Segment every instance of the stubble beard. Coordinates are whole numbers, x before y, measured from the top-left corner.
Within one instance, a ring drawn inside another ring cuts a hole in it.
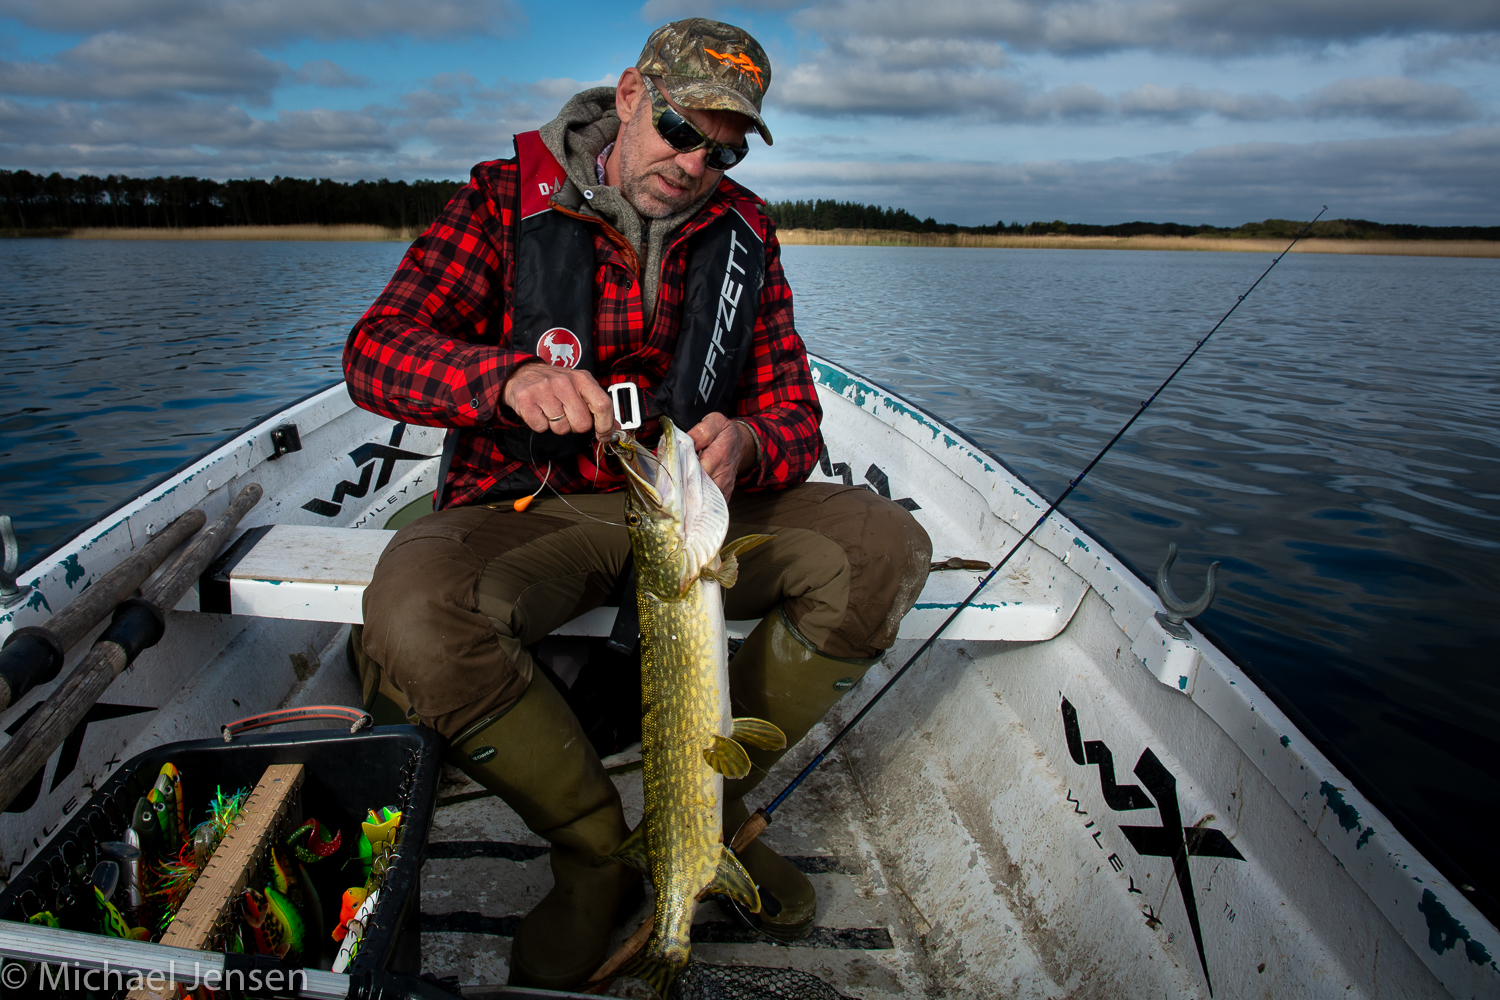
[[[619,137],[621,192],[641,216],[654,219],[671,216],[687,208],[697,196],[696,181],[669,160],[647,167],[640,166],[636,161],[635,152],[643,146],[641,130],[653,130],[649,103],[643,102],[644,106],[624,127]],[[658,175],[674,185],[684,188],[682,195],[669,199],[661,197],[651,178]]]

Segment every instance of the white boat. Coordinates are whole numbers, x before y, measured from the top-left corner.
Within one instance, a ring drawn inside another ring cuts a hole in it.
[[[1450,883],[1224,653],[1191,627],[1183,640],[1163,630],[1158,596],[1097,541],[1056,513],[805,786],[777,812],[766,841],[811,872],[822,899],[815,934],[797,947],[774,945],[700,907],[693,955],[703,963],[809,972],[846,996],[1185,997],[1500,997],[1500,935],[1457,886]],[[354,407],[341,383],[286,408],[129,502],[35,566],[21,580],[36,590],[0,618],[0,637],[50,616],[179,514],[199,505],[213,519],[245,483],[260,483],[266,495],[240,527],[268,529],[207,594],[191,593],[169,617],[166,637],[118,679],[0,824],[5,872],[13,876],[121,761],[162,742],[216,736],[222,722],[281,706],[358,701],[344,658],[346,623],[359,621],[362,587],[387,540],[386,519],[433,490],[442,431],[394,423]],[[995,561],[1047,505],[1002,463],[900,397],[834,363],[814,358],[828,451],[813,478],[868,486],[907,505],[933,538],[935,558]],[[514,923],[549,885],[542,842],[453,771],[441,793],[422,881],[423,969],[474,986],[504,983]],[[880,686],[983,575],[963,569],[934,572],[892,651],[757,792],[769,799]],[[601,607],[561,632],[607,635],[615,609]],[[56,683],[29,692],[0,717],[8,732]],[[618,774],[632,822],[640,815],[639,774]],[[301,449],[277,456],[272,432],[293,424]],[[70,653],[64,676],[88,649],[84,641]]]

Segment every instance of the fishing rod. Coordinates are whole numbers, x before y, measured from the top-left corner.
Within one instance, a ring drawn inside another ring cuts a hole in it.
[[[1248,288],[1147,399],[1142,401],[1137,410],[1031,526],[970,593],[907,660],[904,664],[861,709],[769,804],[753,813],[734,834],[728,846],[738,853],[756,839],[768,826],[774,813],[830,754],[851,730],[855,728],[978,595],[1120,439],[1247,297],[1327,210],[1326,204]],[[619,973],[627,961],[643,947],[652,931],[655,922],[650,916],[580,988],[589,993],[599,993]]]
[[[902,677],[969,605],[1114,446],[1279,262],[1307,233],[1327,209],[1326,204],[1236,301],[1206,335],[1197,341],[1194,347],[1148,398],[1140,402],[1138,409],[1050,505],[969,594],[908,659],[904,664],[777,796],[772,802],[750,817],[734,838],[736,844],[747,843],[769,824],[772,815],[853,729],[863,720]]]

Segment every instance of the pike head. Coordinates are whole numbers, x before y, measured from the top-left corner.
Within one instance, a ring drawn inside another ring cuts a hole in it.
[[[663,601],[676,601],[685,596],[704,569],[715,565],[728,528],[728,506],[719,488],[701,468],[691,437],[663,416],[661,439],[654,453],[627,437],[619,438],[609,446],[622,462],[630,491],[625,515],[636,561],[637,586]]]

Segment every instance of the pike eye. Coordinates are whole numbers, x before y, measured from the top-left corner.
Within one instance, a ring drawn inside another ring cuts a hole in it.
[[[640,515],[632,511],[627,513],[627,525],[631,527],[638,527],[641,523],[641,519]]]

